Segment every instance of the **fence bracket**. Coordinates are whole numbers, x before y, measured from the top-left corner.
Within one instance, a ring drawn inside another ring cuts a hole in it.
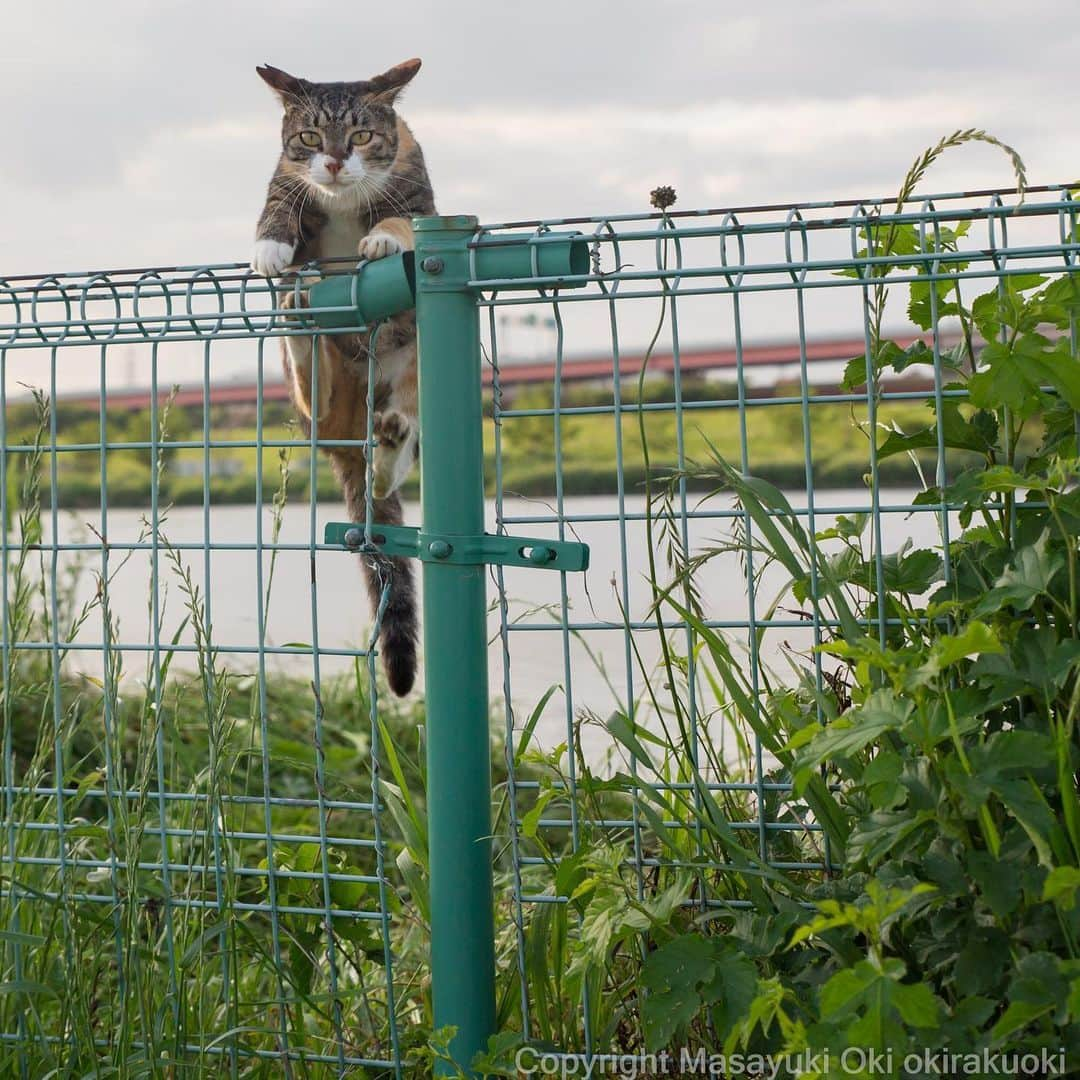
[[[498,565],[528,567],[569,572],[587,570],[589,565],[589,547],[582,543],[527,537],[486,534],[463,536],[444,536],[424,532],[415,527],[376,524],[372,526],[370,544],[366,543],[364,529],[354,523],[327,523],[323,537],[327,545],[340,546],[353,553],[376,552],[391,556],[417,558],[424,562],[469,565]]]

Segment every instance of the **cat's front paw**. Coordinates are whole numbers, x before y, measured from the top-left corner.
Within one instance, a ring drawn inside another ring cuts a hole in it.
[[[290,264],[295,253],[295,245],[271,239],[256,240],[251,262],[251,267],[256,273],[266,277],[275,277],[280,275]]]
[[[361,258],[369,260],[377,260],[401,252],[403,247],[400,241],[389,233],[376,230],[363,237],[358,246],[358,253]]]
[[[281,308],[287,311],[297,308],[306,308],[310,306],[309,297],[307,291],[301,291],[298,293],[293,288],[283,294],[280,301]],[[303,322],[303,318],[298,316],[285,314],[283,318],[294,321]]]

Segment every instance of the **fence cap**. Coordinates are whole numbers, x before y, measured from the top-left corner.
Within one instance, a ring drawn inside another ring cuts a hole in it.
[[[476,230],[479,225],[479,218],[474,215],[436,215],[414,218],[412,222],[415,232],[443,231],[448,230]]]

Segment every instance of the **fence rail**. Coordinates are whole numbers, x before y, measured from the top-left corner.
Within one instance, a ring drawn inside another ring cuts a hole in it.
[[[369,264],[306,267],[285,287],[309,293],[301,324],[272,284],[235,265],[10,276],[0,281],[3,737],[0,976],[13,990],[0,1000],[0,1072],[30,1077],[63,1060],[131,1068],[162,1059],[204,1075],[414,1075],[413,1028],[454,1026],[453,1055],[466,1064],[496,1030],[515,1030],[581,1060],[609,1049],[613,1033],[598,1027],[604,984],[594,970],[559,1008],[535,974],[552,934],[585,935],[575,903],[575,855],[599,836],[643,906],[667,898],[718,918],[755,907],[755,894],[715,841],[717,829],[764,874],[826,877],[838,866],[827,824],[762,731],[760,711],[786,665],[821,699],[843,689],[819,647],[849,626],[821,585],[841,531],[859,521],[870,598],[853,623],[885,637],[893,624],[884,587],[902,552],[930,544],[947,554],[962,505],[946,493],[969,459],[939,419],[969,401],[966,358],[978,345],[964,316],[973,294],[1075,275],[1080,265],[1080,202],[1067,185],[1014,195],[990,191],[933,196],[895,213],[887,199],[481,225],[466,217],[417,220],[417,253]],[[343,520],[317,451],[374,442],[303,437],[267,413],[267,342],[290,335],[374,332],[382,319],[415,303],[420,343],[421,503],[405,530]],[[423,561],[425,705],[389,701],[375,673],[377,630],[364,626],[354,561],[379,547]],[[527,306],[555,324],[548,379],[503,400],[501,308]],[[215,364],[227,350],[254,371],[254,430],[238,430],[213,403]],[[790,597],[763,541],[797,524],[811,540],[802,604]],[[794,374],[780,391],[754,382],[756,348],[786,336],[797,342]],[[813,340],[856,340],[839,389],[814,384]],[[114,359],[131,346],[151,388],[143,410],[121,395]],[[254,478],[254,507],[226,508],[217,463],[231,459]],[[734,384],[689,378],[693,356],[728,341]],[[97,406],[64,402],[65,384],[95,361],[78,346],[97,346]],[[178,461],[196,462],[197,509],[174,507]],[[754,504],[737,482],[756,476],[784,485],[784,502]],[[571,385],[572,355],[603,355],[605,381]],[[97,484],[94,510],[70,514],[63,493],[75,480]],[[882,389],[887,367],[920,371],[930,390]],[[495,994],[497,961],[517,965],[517,988]],[[1077,361],[1076,320],[1048,336]],[[140,492],[137,512],[114,505],[125,476]],[[716,630],[728,654],[724,664],[702,636]],[[498,713],[493,803],[491,707]],[[657,759],[656,732],[678,753]]]

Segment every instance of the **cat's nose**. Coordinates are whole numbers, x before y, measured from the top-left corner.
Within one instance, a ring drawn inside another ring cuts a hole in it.
[[[331,175],[336,177],[343,167],[343,162],[335,159],[328,159],[325,164],[326,169]]]

